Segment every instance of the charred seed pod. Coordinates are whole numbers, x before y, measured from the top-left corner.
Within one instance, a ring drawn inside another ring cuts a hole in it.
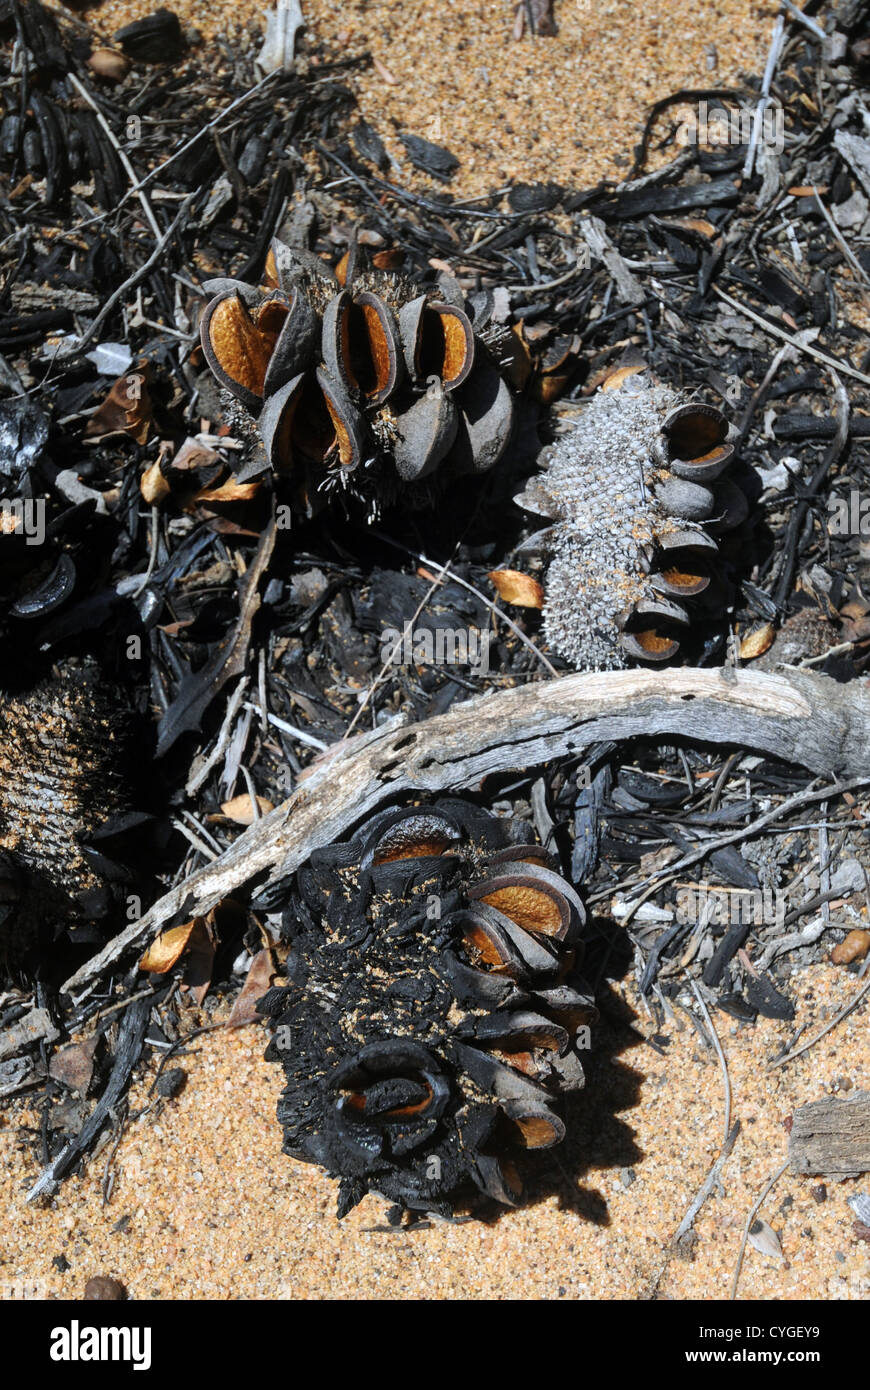
[[[614,390],[603,389],[588,402],[577,426],[550,449],[543,470],[515,500],[524,508],[545,517],[553,524],[526,544],[550,556],[545,589],[544,629],[554,648],[580,669],[605,669],[623,666],[631,661],[662,662],[676,655],[691,611],[681,605],[708,588],[718,547],[713,535],[741,524],[749,511],[743,492],[722,474],[734,457],[733,430],[720,410],[708,404],[682,401],[674,391],[633,374]]]
[[[0,688],[0,870],[0,881],[17,885],[12,898],[0,888],[0,942],[5,956],[13,955],[31,939],[37,929],[103,916],[107,905],[107,876],[118,869],[85,843],[100,824],[129,809],[130,760],[133,720],[125,692],[103,678],[94,661],[69,659],[24,693]]]
[[[311,516],[329,500],[330,491],[337,485],[371,502],[433,475],[483,472],[497,464],[510,443],[514,422],[513,396],[500,367],[499,342],[510,335],[485,324],[485,337],[475,334],[473,306],[466,306],[456,284],[445,280],[425,291],[402,275],[364,267],[356,245],[340,265],[340,280],[317,256],[273,242],[259,287],[224,278],[207,282],[204,288],[213,296],[202,314],[200,333],[204,355],[217,381],[257,417],[267,465],[291,484],[291,494],[298,509]]]
[[[288,987],[273,990],[263,1003],[276,1028],[266,1056],[283,1062],[288,1081],[277,1111],[285,1132],[285,1151],[340,1178],[339,1216],[372,1190],[406,1209],[449,1211],[475,1187],[502,1203],[517,1205],[523,1185],[514,1160],[523,1150],[550,1148],[565,1136],[558,1097],[583,1086],[578,1030],[596,1017],[588,992],[573,974],[586,918],[581,900],[520,823],[498,819],[460,800],[446,800],[378,815],[346,843],[316,852],[300,873],[283,922],[292,942],[287,965]]]

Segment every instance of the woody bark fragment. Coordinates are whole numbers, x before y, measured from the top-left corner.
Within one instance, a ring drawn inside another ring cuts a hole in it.
[[[824,1175],[833,1179],[855,1178],[870,1170],[870,1092],[863,1091],[844,1099],[831,1097],[799,1107],[794,1114],[789,1143],[789,1159],[792,1170],[801,1174]]]

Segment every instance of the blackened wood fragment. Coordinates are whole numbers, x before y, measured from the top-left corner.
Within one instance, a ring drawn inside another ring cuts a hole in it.
[[[459,160],[450,151],[439,145],[412,134],[399,134],[411,162],[418,169],[443,182],[449,180],[459,167]]]
[[[745,983],[745,992],[748,1003],[762,1016],[787,1021],[795,1018],[795,1009],[792,1001],[775,987],[769,977],[747,975]]]
[[[639,218],[650,213],[667,213],[686,208],[706,208],[733,204],[738,201],[739,191],[736,184],[729,178],[719,178],[706,183],[665,187],[652,187],[622,193],[594,204],[591,210],[605,221]]]
[[[178,694],[161,719],[158,731],[157,756],[163,756],[182,733],[199,728],[203,713],[228,680],[242,673],[246,664],[252,624],[261,602],[258,585],[267,568],[275,542],[276,529],[273,522],[264,532],[258,551],[247,572],[240,594],[238,620],[225,640],[220,644],[203,670],[185,676]]]
[[[179,18],[174,12],[161,7],[151,15],[127,25],[113,35],[113,39],[128,56],[139,62],[160,63],[171,61],[179,55],[184,45]]]
[[[50,1166],[45,1169],[28,1195],[28,1200],[53,1191],[55,1183],[71,1170],[74,1164],[85,1155],[116,1104],[126,1092],[132,1072],[140,1058],[152,1007],[152,997],[137,998],[125,1010],[119,1026],[118,1039],[108,1083],[79,1134],[68,1143]]]

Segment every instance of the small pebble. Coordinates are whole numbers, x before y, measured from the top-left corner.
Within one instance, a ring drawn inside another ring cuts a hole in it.
[[[113,1278],[103,1275],[90,1277],[85,1286],[84,1300],[109,1301],[124,1301],[127,1297],[127,1290],[121,1282]]]

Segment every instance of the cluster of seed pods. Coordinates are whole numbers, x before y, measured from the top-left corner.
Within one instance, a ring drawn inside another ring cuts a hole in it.
[[[548,1149],[565,1137],[558,1097],[584,1085],[577,1031],[596,1018],[588,993],[574,974],[585,917],[581,899],[520,822],[502,820],[460,800],[447,800],[375,816],[350,840],[317,852],[301,872],[283,919],[292,944],[287,965],[288,986],[272,991],[262,1005],[275,1023],[268,1056],[283,1063],[288,1081],[278,1109],[288,1154],[320,1165],[341,1180],[340,1216],[372,1190],[404,1209],[451,1211],[462,1194],[478,1189],[502,1204],[517,1205],[523,1186],[514,1158],[525,1149]]]
[[[335,273],[316,255],[273,241],[260,287],[224,278],[207,282],[203,288],[213,296],[202,314],[200,334],[205,357],[218,382],[256,416],[266,455],[261,466],[290,481],[297,506],[308,515],[318,511],[337,482],[365,493],[367,482],[413,484],[448,466],[453,473],[483,472],[498,462],[510,440],[514,418],[512,392],[490,349],[506,332],[493,322],[493,297],[485,292],[466,300],[454,279],[444,274],[437,285],[424,290],[402,275],[361,265],[361,254],[355,246]]]
[[[663,662],[678,654],[681,632],[691,621],[691,602],[709,589],[714,578],[719,535],[744,521],[749,507],[743,493],[725,474],[734,457],[734,430],[717,406],[684,400],[667,388],[633,375],[610,390],[599,391],[585,407],[576,428],[560,438],[543,459],[544,470],[529,483],[517,503],[554,523],[528,543],[551,557],[545,587],[545,630],[554,647],[577,666],[597,669],[623,665],[628,661]]]

